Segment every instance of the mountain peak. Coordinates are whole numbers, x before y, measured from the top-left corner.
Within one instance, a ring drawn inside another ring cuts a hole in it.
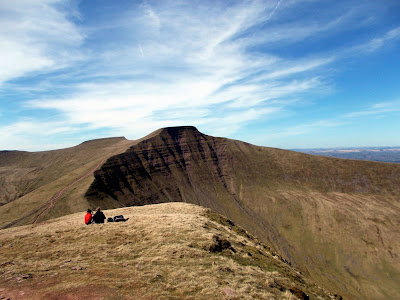
[[[183,134],[183,133],[187,133],[189,132],[197,134],[201,134],[199,130],[196,127],[192,126],[178,126],[174,127],[169,127],[161,128],[160,133],[160,135],[164,135],[167,134],[173,138],[177,137]]]

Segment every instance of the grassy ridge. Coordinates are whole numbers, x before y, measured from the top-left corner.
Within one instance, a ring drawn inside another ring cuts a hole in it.
[[[0,296],[22,299],[75,299],[86,296],[92,299],[271,299],[296,299],[307,295],[312,299],[334,299],[333,295],[324,291],[281,260],[279,256],[272,252],[243,230],[219,215],[198,206],[180,203],[164,204],[104,211],[107,216],[121,214],[131,218],[128,222],[86,226],[82,224],[84,212],[49,221],[37,226],[19,227],[0,231]],[[216,242],[216,237],[221,240],[230,242],[230,246],[219,251],[210,251]]]

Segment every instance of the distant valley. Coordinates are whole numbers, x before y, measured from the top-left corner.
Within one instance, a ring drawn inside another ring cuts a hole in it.
[[[292,150],[309,154],[341,158],[350,159],[365,160],[383,162],[400,163],[400,146],[398,147],[372,147],[350,148],[326,148],[304,149],[294,149]]]

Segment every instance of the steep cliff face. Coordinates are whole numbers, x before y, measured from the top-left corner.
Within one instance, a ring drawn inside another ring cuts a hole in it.
[[[106,208],[180,201],[196,204],[211,208],[236,222],[272,246],[296,267],[322,285],[351,298],[383,299],[400,297],[396,282],[400,279],[400,243],[399,219],[400,213],[400,165],[346,160],[313,156],[289,151],[254,146],[243,142],[208,136],[201,133],[194,127],[164,128],[155,135],[133,146],[127,152],[111,157],[95,174],[95,179],[86,193],[87,199],[94,205],[100,205]]]
[[[110,197],[124,205],[139,205],[175,201],[182,201],[200,204],[206,203],[213,204],[217,203],[218,193],[225,197],[232,198],[232,194],[226,181],[225,177],[229,174],[228,165],[230,158],[227,152],[226,140],[204,135],[192,127],[184,127],[182,128],[171,128],[163,129],[156,137],[146,140],[131,148],[127,152],[111,158],[95,174],[95,180],[86,194],[89,199],[102,199]]]

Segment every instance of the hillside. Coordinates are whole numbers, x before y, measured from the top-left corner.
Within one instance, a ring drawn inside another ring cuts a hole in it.
[[[129,147],[158,134],[159,129],[138,140],[127,140],[123,137],[97,139],[84,142],[77,146],[65,149],[39,152],[9,151],[0,151],[0,213],[2,217],[0,221],[0,228],[6,228],[18,225],[23,225],[84,210],[89,204],[85,196],[85,192],[93,180],[92,173],[98,168],[109,158],[115,155],[126,151]]]
[[[86,209],[88,205],[83,193],[89,186],[92,180],[92,174],[94,170],[104,163],[106,159],[116,154],[123,152],[137,141],[129,141],[124,138],[106,138],[85,142],[75,147],[59,150],[38,152],[0,151],[0,213],[3,217],[0,221],[0,227],[29,224],[38,219],[60,216]],[[55,205],[57,199],[60,205]],[[51,213],[47,212],[51,207]]]
[[[163,202],[180,201],[197,204],[210,208],[228,217],[270,245],[296,267],[321,285],[351,298],[368,299],[400,298],[398,283],[400,279],[400,242],[399,218],[400,214],[400,165],[320,157],[289,151],[255,146],[238,141],[204,135],[192,127],[164,128],[159,134],[132,147],[126,152],[111,158],[95,173],[95,179],[86,195],[92,206],[100,205],[113,207],[116,203],[126,205],[139,205]]]
[[[5,178],[8,180],[1,182],[0,204],[5,204],[25,195],[32,191],[57,179],[73,171],[78,167],[86,163],[87,157],[92,157],[92,161],[97,159],[93,156],[97,154],[97,150],[107,151],[109,147],[115,148],[113,145],[128,142],[123,138],[111,138],[109,139],[102,139],[83,143],[78,146],[66,149],[52,151],[34,152],[12,151],[0,151],[0,157],[1,179]],[[109,152],[113,153],[114,149]]]
[[[382,163],[322,157],[278,149],[254,146],[243,142],[205,135],[192,126],[161,129],[138,141],[125,141],[120,145],[112,140],[109,145],[115,147],[115,155],[98,147],[93,152],[100,158],[85,169],[77,169],[63,176],[63,181],[54,181],[0,207],[0,212],[4,218],[0,222],[1,227],[25,224],[44,220],[98,206],[109,209],[119,207],[171,202],[186,202],[207,207],[225,216],[257,237],[318,285],[342,295],[348,299],[400,299],[398,284],[400,280],[400,164]],[[50,199],[65,187],[67,188],[54,204]],[[80,154],[81,159],[85,161],[91,156]],[[76,180],[85,175],[85,179],[71,186]],[[27,217],[19,218],[27,212],[31,214]],[[26,180],[23,173],[18,179]],[[37,206],[41,209],[38,217]]]
[[[204,208],[184,203],[170,203],[105,211],[106,216],[123,215],[130,218],[127,222],[83,225],[84,212],[75,214],[45,222],[39,225],[18,227],[0,231],[0,297],[15,299],[181,299],[335,299],[334,295],[328,293],[314,284],[284,262],[267,247],[227,219]]]

